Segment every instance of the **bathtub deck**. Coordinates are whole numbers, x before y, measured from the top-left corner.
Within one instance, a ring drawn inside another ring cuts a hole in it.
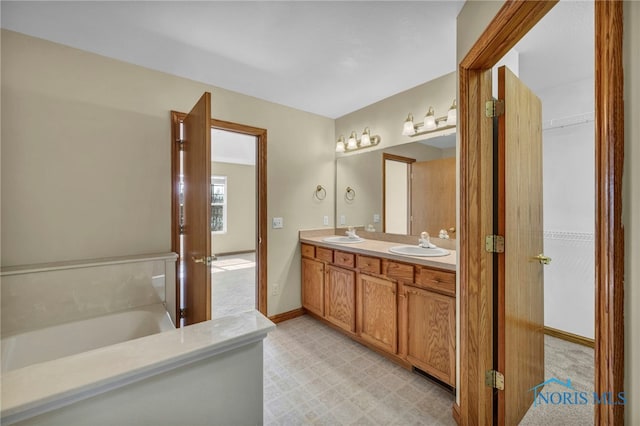
[[[18,369],[2,374],[2,424],[9,424],[23,420],[156,375],[260,341],[276,326],[257,311],[250,311],[169,331],[63,358]]]

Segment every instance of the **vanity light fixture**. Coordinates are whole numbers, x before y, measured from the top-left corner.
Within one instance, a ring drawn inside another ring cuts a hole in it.
[[[368,126],[364,130],[360,139],[358,139],[355,131],[352,131],[349,137],[346,142],[344,137],[342,134],[338,139],[336,145],[336,152],[354,151],[359,149],[371,147],[377,145],[381,140],[380,136],[376,135],[371,135]]]
[[[431,105],[425,115],[423,122],[414,124],[413,120],[413,116],[410,112],[404,123],[402,135],[412,137],[422,135],[436,131],[447,129],[455,128],[457,120],[456,105],[456,101],[454,100],[446,116],[438,117],[436,119],[434,109]]]

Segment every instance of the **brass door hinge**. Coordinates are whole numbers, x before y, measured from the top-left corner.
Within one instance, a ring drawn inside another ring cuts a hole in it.
[[[180,308],[179,313],[179,318],[181,319],[186,318],[186,308]]]
[[[504,375],[496,370],[488,370],[485,374],[485,380],[486,386],[496,389],[500,390],[504,390]]]
[[[490,100],[485,103],[485,112],[487,117],[491,118],[499,116],[504,114],[504,100]]]
[[[186,232],[185,227],[184,225],[180,225],[179,230],[179,234],[181,235],[185,235]]]
[[[504,253],[505,245],[505,241],[503,236],[497,235],[487,235],[485,242],[485,248],[487,252],[492,253]]]
[[[182,139],[177,139],[176,142],[179,146],[179,148],[181,151],[185,151],[184,150],[186,140]]]

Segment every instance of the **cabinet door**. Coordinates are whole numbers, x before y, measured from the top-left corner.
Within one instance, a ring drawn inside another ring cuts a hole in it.
[[[325,284],[325,318],[334,324],[350,332],[355,333],[355,272],[331,265],[327,265],[327,270]]]
[[[324,316],[324,263],[312,259],[302,258],[302,303],[304,308],[320,316]]]
[[[397,350],[397,316],[396,283],[388,280],[361,274],[358,279],[358,331],[362,339],[388,352],[396,354]]]
[[[405,285],[407,334],[407,359],[410,363],[448,384],[453,386],[455,382],[455,298],[425,290]]]

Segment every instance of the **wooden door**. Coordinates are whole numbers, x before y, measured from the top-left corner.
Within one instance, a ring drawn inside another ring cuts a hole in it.
[[[305,258],[302,258],[302,304],[304,308],[317,315],[324,316],[324,263],[319,261]]]
[[[185,309],[184,315],[185,325],[201,322],[211,318],[211,278],[210,255],[211,251],[210,212],[211,197],[210,190],[211,146],[211,126],[210,122],[211,112],[211,94],[206,91],[193,108],[186,116],[183,122],[184,156],[184,260],[185,264],[183,281],[184,285]]]
[[[360,274],[358,280],[358,333],[362,339],[390,353],[396,353],[398,345],[397,332],[397,286],[395,282],[363,274]]]
[[[441,229],[448,230],[455,227],[456,215],[456,178],[455,157],[443,159],[413,163],[411,173],[412,177],[411,182],[411,235],[418,235],[425,230],[432,236],[437,236]]]
[[[498,370],[504,374],[504,391],[498,392],[498,424],[517,425],[533,402],[534,395],[531,389],[544,381],[544,334],[543,265],[533,257],[543,253],[542,166],[542,109],[540,100],[509,70],[503,66],[498,69],[498,98],[504,101],[504,113],[498,119],[498,184],[497,199],[498,233],[505,238],[505,252],[498,255]]]
[[[456,330],[455,317],[455,298],[404,284],[406,310],[405,314],[406,328],[406,341],[407,359],[410,363],[451,386],[455,386],[455,334]]]
[[[329,321],[347,331],[355,333],[355,324],[356,320],[355,311],[355,272],[330,265],[326,265],[325,292],[325,318]]]

